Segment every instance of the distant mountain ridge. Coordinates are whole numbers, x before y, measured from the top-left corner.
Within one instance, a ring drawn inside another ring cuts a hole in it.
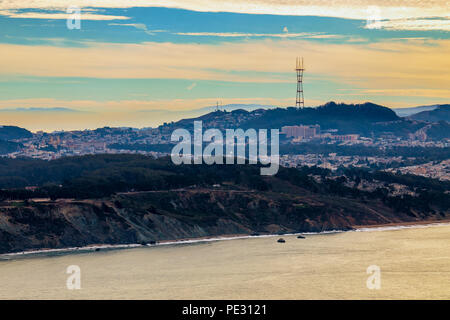
[[[450,122],[450,104],[445,104],[447,105],[440,105],[433,109],[428,111],[423,111],[410,115],[408,118],[416,120],[420,120],[424,121],[433,122],[446,121]]]
[[[278,107],[273,105],[251,104],[228,104],[226,105],[212,106],[204,107],[199,109],[195,109],[194,111],[207,112],[213,112],[218,110],[232,112],[230,111],[239,110],[253,111],[259,109],[274,109]]]
[[[392,110],[400,117],[407,117],[414,114],[424,111],[430,111],[435,109],[440,106],[438,105],[431,105],[427,106],[421,106],[405,108],[393,108]]]
[[[62,107],[45,108],[35,107],[20,107],[18,108],[0,109],[0,112],[38,112],[42,113],[55,112],[80,112],[80,111],[73,109]]]

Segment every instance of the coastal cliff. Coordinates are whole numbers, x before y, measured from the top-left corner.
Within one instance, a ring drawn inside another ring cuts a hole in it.
[[[95,156],[71,157],[50,161],[27,159],[2,159],[0,168],[3,174],[0,184],[0,253],[49,248],[79,247],[94,244],[123,244],[240,234],[271,234],[295,232],[318,232],[330,230],[348,230],[355,226],[409,222],[438,221],[450,218],[449,182],[407,175],[350,168],[335,172],[317,167],[281,168],[276,176],[261,176],[259,166],[251,165],[224,166],[220,165],[174,165],[169,158],[154,159],[137,155],[97,155]]]
[[[441,219],[440,215],[419,216],[415,217],[395,212],[378,201],[372,201],[362,204],[350,199],[323,197],[305,192],[301,194],[275,194],[271,192],[262,192],[200,189],[156,192],[133,192],[96,200],[14,201],[0,206],[0,253],[15,252],[34,249],[74,247],[98,244],[148,243],[152,241],[170,240],[223,235],[246,234],[262,234],[296,232],[317,232],[329,230],[349,230],[354,225],[365,225]]]

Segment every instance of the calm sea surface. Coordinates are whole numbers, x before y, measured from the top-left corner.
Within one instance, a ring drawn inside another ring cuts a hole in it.
[[[392,230],[311,235],[306,235],[306,239],[298,239],[294,236],[283,236],[287,243],[276,243],[277,237],[250,238],[182,245],[147,247],[119,250],[53,255],[39,255],[0,261],[0,299],[380,299],[385,298],[408,299],[450,299],[450,225]],[[67,290],[66,281],[69,276],[66,272],[69,265],[78,265],[81,271],[81,290]],[[370,265],[379,266],[381,273],[381,288],[377,290],[368,290],[366,282],[369,275],[366,271]]]

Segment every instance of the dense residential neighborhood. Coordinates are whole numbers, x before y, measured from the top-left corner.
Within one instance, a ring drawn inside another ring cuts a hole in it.
[[[52,160],[67,156],[77,156],[91,154],[110,154],[131,153],[151,156],[156,158],[170,154],[175,141],[171,141],[172,132],[179,127],[191,130],[193,121],[201,121],[204,128],[217,128],[223,132],[230,128],[272,127],[279,130],[280,152],[280,164],[287,167],[312,166],[335,170],[341,167],[352,167],[385,169],[394,172],[413,174],[445,180],[449,180],[448,161],[444,156],[426,157],[427,150],[434,150],[438,155],[440,149],[444,155],[450,145],[450,140],[447,130],[448,122],[434,123],[423,121],[400,118],[390,109],[372,104],[356,105],[339,105],[332,102],[318,108],[258,109],[250,112],[240,109],[230,111],[215,111],[194,119],[184,119],[177,122],[166,123],[156,128],[107,127],[90,130],[45,132],[41,131],[33,133],[18,127],[3,127],[4,140],[16,146],[8,146],[3,153],[4,157],[15,158],[26,157],[47,160]],[[367,117],[375,112],[383,116],[378,115],[383,122],[368,122]],[[396,149],[411,151],[395,153]],[[421,150],[421,154],[417,154],[416,150]],[[272,123],[276,115],[277,121]],[[358,125],[366,122],[366,126]],[[369,132],[366,127],[372,128]]]

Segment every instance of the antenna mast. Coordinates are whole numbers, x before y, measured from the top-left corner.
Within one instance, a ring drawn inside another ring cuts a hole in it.
[[[300,59],[298,56],[296,59],[296,63],[297,83],[296,106],[297,107],[304,107],[304,103],[303,84],[303,74],[304,70],[303,57]]]

